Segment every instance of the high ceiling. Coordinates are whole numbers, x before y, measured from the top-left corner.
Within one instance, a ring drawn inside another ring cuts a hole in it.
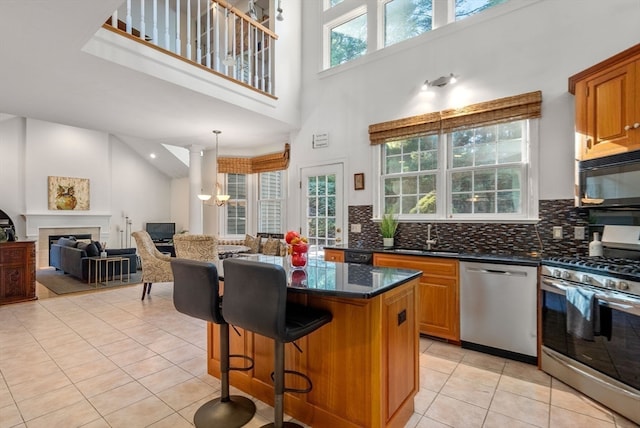
[[[157,148],[162,151],[160,143],[182,146],[197,145],[212,149],[215,140],[210,132],[214,129],[221,129],[220,152],[237,150],[261,153],[261,147],[284,144],[287,140],[292,126],[260,114],[102,59],[82,50],[110,14],[121,5],[121,0],[1,0],[0,8],[0,113],[4,113],[106,132],[116,136],[142,154]],[[164,169],[169,176],[180,176],[182,172]]]

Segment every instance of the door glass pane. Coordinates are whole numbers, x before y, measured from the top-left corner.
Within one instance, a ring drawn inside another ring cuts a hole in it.
[[[335,245],[337,236],[336,234],[337,216],[337,174],[323,174],[321,175],[310,175],[306,177],[306,211],[307,215],[305,220],[306,222],[305,232],[313,251],[328,245]]]

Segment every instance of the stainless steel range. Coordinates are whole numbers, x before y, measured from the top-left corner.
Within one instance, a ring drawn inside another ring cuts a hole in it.
[[[640,424],[640,226],[605,226],[603,237],[604,253],[602,257],[551,257],[543,260],[541,271],[542,309],[542,341],[541,366],[544,371],[575,388],[635,422]]]

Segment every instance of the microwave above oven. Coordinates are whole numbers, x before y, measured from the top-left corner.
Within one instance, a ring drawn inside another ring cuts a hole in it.
[[[578,163],[579,175],[579,206],[585,208],[615,208],[640,207],[640,150],[605,157],[582,161]]]

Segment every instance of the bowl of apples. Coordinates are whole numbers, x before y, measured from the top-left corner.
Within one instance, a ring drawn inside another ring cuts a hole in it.
[[[308,245],[308,241],[306,237],[302,237],[297,231],[288,231],[285,236],[285,240],[288,246],[288,258],[291,268],[296,269],[303,269],[307,266]]]

